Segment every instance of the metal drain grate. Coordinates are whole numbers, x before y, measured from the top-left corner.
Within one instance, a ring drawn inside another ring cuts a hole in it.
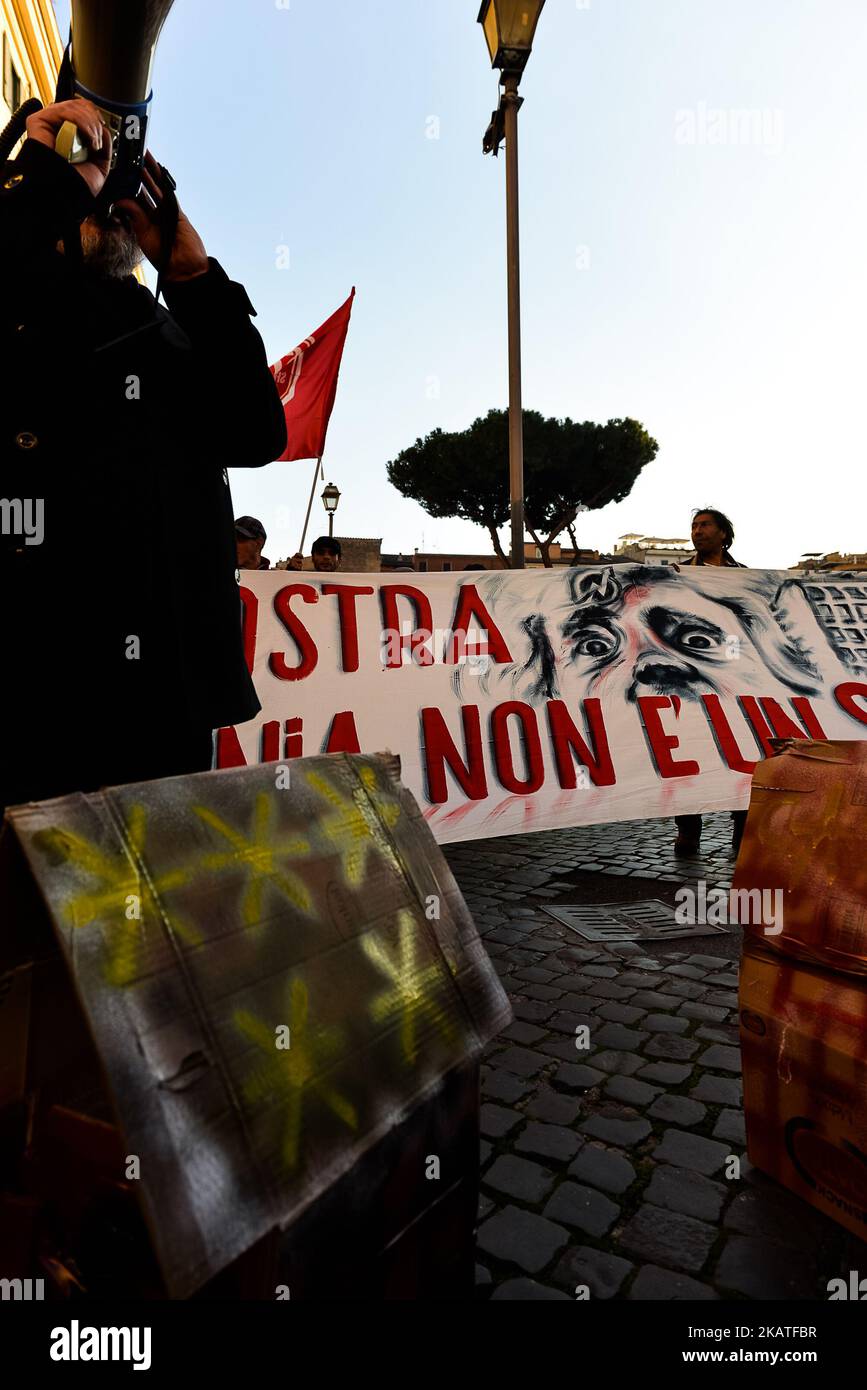
[[[544,911],[588,941],[605,943],[628,942],[639,940],[667,940],[727,933],[728,928],[716,924],[698,923],[680,923],[676,921],[674,907],[660,900],[649,900],[638,903],[612,903],[589,905],[562,905],[555,907],[546,907]]]

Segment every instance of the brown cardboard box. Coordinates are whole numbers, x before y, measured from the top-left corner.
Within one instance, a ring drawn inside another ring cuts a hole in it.
[[[732,894],[761,891],[781,894],[782,931],[768,935],[755,911],[745,931],[771,951],[823,968],[867,976],[867,742],[796,741],[787,751],[758,765],[754,773],[748,820],[732,886]]]
[[[782,957],[748,940],[741,962],[740,1013],[748,1155],[752,1163],[860,1238],[867,1239],[867,985],[863,980],[817,969]]]

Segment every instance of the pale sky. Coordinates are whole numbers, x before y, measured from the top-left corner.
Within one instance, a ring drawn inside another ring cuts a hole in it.
[[[661,447],[626,501],[580,518],[579,543],[608,550],[625,531],[686,536],[693,506],[719,505],[735,519],[737,558],[754,566],[786,567],[804,551],[867,549],[861,408],[866,314],[867,195],[863,170],[867,144],[867,3],[851,0],[547,0],[522,88],[521,137],[524,394],[526,407],[579,419],[637,416]],[[507,399],[504,159],[483,158],[480,141],[498,94],[472,0],[176,0],[158,54],[152,147],[176,175],[183,204],[213,254],[247,287],[272,362],[315,329],[358,286],[324,469],[342,491],[337,533],[383,537],[383,550],[491,550],[486,533],[464,522],[431,519],[387,484],[385,462],[434,427],[456,430]],[[236,514],[253,513],[267,526],[271,561],[297,549],[313,465],[295,462],[232,475]],[[311,534],[326,529],[319,485]],[[276,268],[281,246],[289,246],[289,269]]]

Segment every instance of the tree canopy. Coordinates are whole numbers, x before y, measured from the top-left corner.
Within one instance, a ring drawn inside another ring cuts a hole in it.
[[[643,467],[657,455],[658,446],[639,422],[628,418],[610,420],[605,424],[548,418],[528,409],[523,413],[524,427],[525,514],[527,529],[550,566],[550,546],[565,529],[576,545],[574,526],[579,511],[595,510],[627,497]],[[497,555],[508,564],[497,533],[509,520],[508,411],[491,410],[463,431],[448,433],[438,428],[387,463],[388,480],[406,497],[416,501],[433,517],[458,517],[487,528]]]

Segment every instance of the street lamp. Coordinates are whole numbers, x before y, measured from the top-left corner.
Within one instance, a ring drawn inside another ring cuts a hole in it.
[[[503,92],[483,142],[483,152],[497,154],[504,139],[506,146],[508,304],[509,368],[509,448],[510,470],[511,568],[524,568],[524,488],[521,368],[519,223],[518,180],[518,111],[523,101],[517,89],[531,52],[534,35],[545,0],[483,0],[478,19],[483,28],[493,67],[500,69]]]
[[[340,491],[333,483],[329,483],[321,495],[321,499],[328,515],[329,527],[329,537],[333,537],[333,525],[334,517],[341,495]]]
[[[536,27],[545,0],[483,0],[478,19],[483,27],[490,54],[492,66],[508,72],[522,73],[530,54]]]

